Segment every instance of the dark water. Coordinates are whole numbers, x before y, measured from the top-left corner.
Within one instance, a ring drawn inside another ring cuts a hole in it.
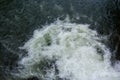
[[[18,66],[17,61],[21,59],[25,54],[26,52],[19,49],[20,46],[24,46],[23,45],[27,40],[31,38],[33,31],[38,28],[42,28],[42,25],[49,24],[53,22],[59,18],[60,20],[64,20],[68,15],[70,18],[71,22],[80,23],[84,24],[85,23],[91,24],[91,28],[97,30],[99,34],[103,35],[107,35],[109,38],[110,39],[105,42],[107,46],[109,46],[111,50],[113,53],[113,55],[111,59],[113,62],[117,60],[120,60],[120,27],[120,0],[0,0],[0,80],[9,80],[10,77],[12,78],[14,76],[10,76],[10,75],[11,72],[16,71]],[[30,80],[34,80],[34,78],[30,78],[32,79],[27,79]]]

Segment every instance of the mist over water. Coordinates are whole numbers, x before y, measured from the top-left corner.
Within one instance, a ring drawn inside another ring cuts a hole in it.
[[[120,80],[120,65],[119,58],[120,60],[119,51],[119,45],[120,47],[119,39],[119,12],[120,14],[119,0],[4,0],[0,0],[0,80]]]

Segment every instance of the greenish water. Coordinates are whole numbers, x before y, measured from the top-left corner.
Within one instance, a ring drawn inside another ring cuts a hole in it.
[[[59,19],[59,20],[63,20],[67,17],[69,17],[68,21],[72,24],[72,23],[83,24],[89,24],[91,29],[95,30],[100,34],[106,36],[108,36],[107,40],[101,40],[101,42],[105,43],[110,49],[111,47],[111,52],[115,50],[115,46],[117,45],[117,40],[111,39],[117,34],[119,34],[119,24],[119,14],[120,10],[119,5],[119,0],[113,0],[115,1],[109,0],[51,0],[9,0],[3,1],[5,0],[0,0],[0,79],[10,80],[10,78],[13,80],[17,80],[19,79],[15,76],[11,75],[13,73],[19,73],[19,69],[20,70],[24,69],[24,67],[17,63],[24,57],[28,55],[26,50],[22,50],[18,47],[22,47],[28,40],[32,38],[34,30],[40,29],[44,27],[45,25],[49,25],[55,21]],[[44,36],[46,41],[46,45],[51,45],[51,41],[52,41],[50,36],[48,33]],[[114,64],[115,62],[115,54],[111,53],[112,54],[112,60]],[[47,59],[45,63],[39,63],[41,64],[49,66],[49,59],[47,62]],[[109,36],[107,35],[113,34],[113,36],[112,36],[109,41]],[[38,43],[36,43],[36,48],[39,43],[40,43],[38,39]],[[55,63],[54,61],[50,61],[51,63]],[[71,29],[67,29],[68,31]],[[119,54],[116,55],[119,56]],[[119,57],[116,58],[119,59]],[[110,45],[107,44],[109,43]]]

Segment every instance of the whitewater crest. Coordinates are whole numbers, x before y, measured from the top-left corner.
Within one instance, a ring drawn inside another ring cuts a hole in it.
[[[100,42],[101,40],[96,31],[89,29],[89,25],[87,24],[79,24],[61,21],[58,20],[53,23],[49,25],[44,26],[43,29],[39,29],[34,31],[33,37],[28,41],[25,44],[22,48],[23,49],[24,49],[28,52],[28,56],[24,57],[19,63],[23,65],[24,67],[24,69],[20,70],[20,72],[19,76],[22,78],[27,78],[33,76],[37,77],[41,80],[119,80],[120,78],[120,73],[116,71],[111,67],[110,62],[110,52],[103,43]]]

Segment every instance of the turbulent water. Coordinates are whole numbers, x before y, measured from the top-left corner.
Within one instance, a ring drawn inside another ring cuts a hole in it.
[[[32,76],[38,77],[41,80],[120,80],[120,72],[116,71],[115,68],[112,67],[110,61],[111,54],[109,50],[101,41],[102,38],[100,37],[99,36],[96,31],[89,29],[89,25],[87,24],[83,24],[71,23],[68,21],[60,21],[58,20],[53,23],[52,24],[43,26],[43,29],[39,29],[35,30],[32,38],[28,41],[27,41],[23,47],[19,47],[22,49],[25,49],[28,53],[28,55],[22,59],[19,63],[19,64],[23,65],[23,69],[20,69],[20,73],[16,75],[19,76],[21,78],[28,78]]]
[[[0,0],[0,80],[120,80],[120,40],[119,36],[120,32],[119,26],[120,16],[119,18],[120,10],[120,0]],[[32,35],[33,32],[33,37]]]

